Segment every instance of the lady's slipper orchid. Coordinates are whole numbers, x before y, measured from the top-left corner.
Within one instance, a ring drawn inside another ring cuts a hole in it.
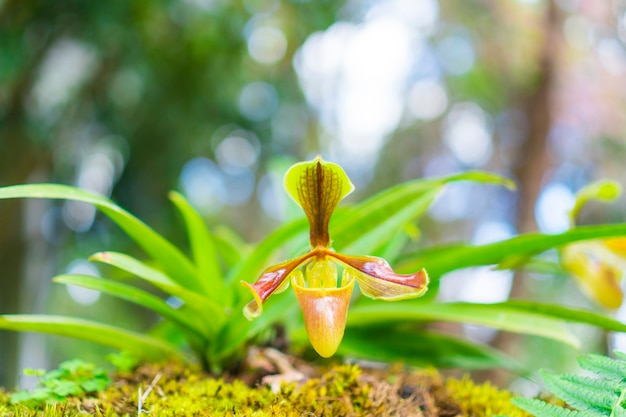
[[[626,265],[626,239],[620,238],[602,240],[593,240],[574,243],[565,246],[561,251],[561,263],[564,269],[570,272],[583,292],[592,300],[603,307],[614,310],[622,305],[624,295],[620,284]]]
[[[335,353],[343,337],[347,316],[347,311],[355,281],[359,284],[362,293],[371,298],[391,301],[419,297],[427,291],[428,275],[424,269],[414,274],[396,274],[384,259],[368,256],[351,256],[338,253],[330,248],[329,222],[332,214],[339,202],[353,190],[353,186],[346,174],[339,165],[327,162],[318,157],[314,160],[297,164],[291,167],[286,174],[284,184],[288,193],[304,211],[310,225],[309,239],[311,250],[300,257],[272,266],[265,270],[254,284],[241,281],[243,285],[250,289],[254,298],[244,309],[245,316],[249,319],[257,318],[262,312],[262,305],[270,295],[283,291],[291,282],[304,316],[305,326],[313,347],[322,357],[330,357]],[[336,264],[344,269],[339,279]]]
[[[624,296],[621,286],[623,272],[626,268],[626,238],[620,237],[600,240],[591,240],[572,243],[565,246],[560,250],[560,259],[562,267],[572,275],[582,292],[593,301],[602,306],[609,309],[615,309],[621,306]],[[594,200],[607,203],[616,199],[621,193],[621,184],[611,180],[601,180],[588,185],[577,192],[575,203],[569,213],[571,229],[576,226],[576,218],[586,203]]]

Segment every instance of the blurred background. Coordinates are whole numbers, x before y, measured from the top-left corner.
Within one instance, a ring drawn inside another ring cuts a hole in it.
[[[228,227],[252,243],[292,215],[282,190],[282,174],[291,163],[319,154],[343,165],[357,187],[353,202],[403,180],[473,169],[494,171],[514,178],[520,186],[516,193],[492,187],[463,184],[450,185],[420,224],[418,247],[462,240],[481,244],[529,231],[560,232],[568,228],[567,214],[576,191],[590,181],[608,177],[624,183],[623,161],[626,155],[626,0],[482,0],[460,1],[416,0],[242,0],[74,1],[0,0],[0,185],[36,182],[67,183],[108,196],[179,245],[185,246],[182,224],[167,199],[169,189],[184,192],[212,228]],[[145,329],[154,319],[138,309],[89,291],[50,284],[50,277],[63,272],[99,273],[85,258],[99,250],[138,251],[124,235],[90,206],[70,202],[0,201],[0,313],[39,313],[70,314]],[[490,302],[503,300],[510,295],[591,307],[567,278],[534,274],[512,281],[511,273],[486,268],[463,271],[444,278],[441,298]],[[107,350],[90,344],[48,336],[0,332],[0,386],[14,387],[19,368],[46,367],[72,357],[99,361]],[[543,340],[530,339],[516,352],[556,369],[571,366],[575,354]],[[589,204],[580,217],[580,224],[624,221],[623,200],[613,205]],[[515,351],[515,344],[483,329],[467,327],[467,336]],[[606,350],[613,341],[594,330],[585,329],[585,350]]]

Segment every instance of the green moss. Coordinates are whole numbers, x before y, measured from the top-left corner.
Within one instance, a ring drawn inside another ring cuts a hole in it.
[[[509,403],[510,393],[498,390],[489,384],[475,385],[468,379],[444,381],[436,371],[409,372],[400,368],[383,371],[364,370],[354,365],[340,365],[302,383],[283,383],[277,393],[263,384],[251,387],[238,380],[215,379],[198,370],[178,365],[144,365],[131,375],[118,375],[113,385],[93,398],[69,399],[67,403],[48,406],[38,413],[21,405],[11,405],[7,394],[0,391],[0,415],[15,417],[35,416],[48,417],[73,417],[93,415],[106,417],[137,416],[140,407],[142,416],[272,416],[396,416],[400,415],[423,416],[486,416],[505,415],[509,417],[527,416]]]
[[[516,407],[510,402],[514,395],[506,390],[499,390],[488,382],[477,385],[466,376],[461,379],[447,379],[446,386],[451,398],[458,402],[464,415],[468,417],[489,417],[503,415],[510,417],[530,417],[531,415]]]

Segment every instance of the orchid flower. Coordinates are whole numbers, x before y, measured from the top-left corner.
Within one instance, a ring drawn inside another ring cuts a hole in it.
[[[261,315],[263,303],[272,295],[285,290],[291,282],[303,313],[305,326],[314,349],[323,357],[330,357],[337,351],[345,330],[348,308],[355,282],[359,284],[361,293],[370,298],[392,301],[418,297],[426,292],[429,279],[424,269],[414,274],[396,274],[384,259],[370,256],[354,256],[341,254],[331,249],[331,238],[329,234],[329,222],[332,214],[340,201],[355,188],[341,167],[318,158],[293,165],[285,174],[284,185],[289,195],[304,211],[310,225],[309,241],[310,249],[306,254],[267,268],[253,285],[242,280],[242,284],[250,289],[254,298],[244,309],[244,315],[251,320]],[[340,278],[338,274],[337,264],[344,269]]]
[[[596,303],[608,309],[615,309],[621,306],[624,296],[621,286],[621,282],[626,265],[626,239],[622,238],[600,240],[592,240],[573,243],[565,246],[561,251],[561,266],[570,273],[581,290],[587,297]]]
[[[602,306],[609,309],[615,309],[621,306],[624,296],[621,286],[623,273],[626,269],[626,238],[597,239],[577,242],[566,245],[560,250],[560,261],[563,268],[570,273],[581,290],[589,299]],[[621,188],[620,184],[610,180],[601,180],[588,185],[577,192],[575,203],[569,214],[571,228],[576,226],[576,218],[586,203],[593,200],[604,202],[611,202],[621,194]]]

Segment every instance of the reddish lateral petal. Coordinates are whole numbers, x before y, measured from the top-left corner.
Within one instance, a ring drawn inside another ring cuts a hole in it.
[[[389,301],[420,297],[426,292],[429,281],[428,274],[424,268],[413,274],[396,274],[384,259],[370,256],[351,256],[335,253],[330,251],[326,254],[333,257],[342,264],[347,267],[344,273],[344,277],[349,277],[353,276],[358,282],[362,293],[367,296],[374,299],[380,299]]]
[[[304,286],[304,280],[301,274],[293,274],[291,280],[294,291],[303,313],[306,328],[311,344],[320,356],[327,358],[333,355],[337,350],[343,337],[346,324],[348,308],[355,280],[350,280],[343,286],[339,288],[308,288]]]
[[[245,281],[241,281],[241,284],[251,290],[254,299],[245,306],[243,312],[246,318],[251,320],[261,315],[262,311],[262,305],[269,296],[285,289],[287,287],[282,285],[285,279],[293,270],[297,268],[315,254],[310,252],[302,256],[270,267],[265,270],[253,285]]]

